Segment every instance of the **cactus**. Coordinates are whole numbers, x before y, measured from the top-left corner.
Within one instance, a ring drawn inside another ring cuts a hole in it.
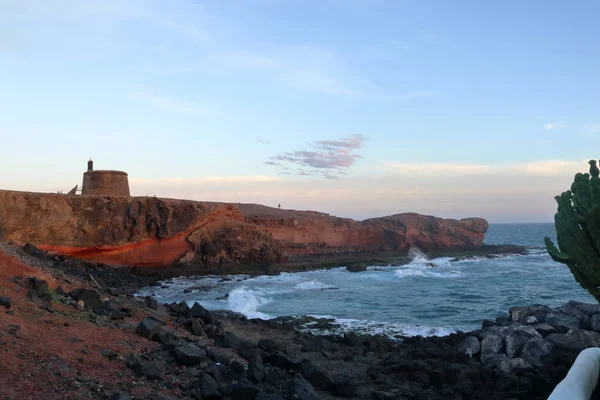
[[[578,283],[600,303],[600,173],[595,160],[591,160],[589,174],[576,173],[571,189],[555,197],[558,204],[558,209],[555,218],[558,248],[549,237],[545,238],[546,247],[553,260],[567,265]]]

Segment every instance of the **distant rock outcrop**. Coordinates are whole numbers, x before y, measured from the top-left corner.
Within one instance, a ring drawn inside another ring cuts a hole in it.
[[[181,264],[209,265],[225,267],[229,265],[268,265],[309,256],[331,257],[353,255],[404,254],[415,245],[427,253],[478,249],[482,244],[489,223],[479,217],[460,220],[444,219],[411,213],[371,219],[360,222],[316,212],[284,210],[259,205],[216,203],[146,197],[103,197],[0,191],[0,241],[13,241],[21,244],[30,243],[44,250],[108,264],[157,267]]]

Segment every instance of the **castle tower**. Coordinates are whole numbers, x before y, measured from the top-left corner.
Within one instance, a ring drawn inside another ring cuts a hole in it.
[[[122,171],[108,170],[93,170],[93,162],[90,158],[88,162],[88,169],[83,175],[83,181],[81,193],[83,195],[94,196],[130,196],[130,193],[127,173]]]

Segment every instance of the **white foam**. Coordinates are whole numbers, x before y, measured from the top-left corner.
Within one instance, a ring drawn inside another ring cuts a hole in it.
[[[411,262],[403,266],[397,267],[394,273],[396,277],[403,278],[417,276],[439,278],[455,278],[460,276],[461,272],[450,263],[451,257],[442,257],[431,260],[418,248],[413,247],[409,250],[409,254],[412,258]]]
[[[270,319],[273,317],[257,310],[258,308],[271,302],[271,300],[254,291],[243,286],[230,291],[228,298],[228,308],[233,311],[241,313],[250,318]]]
[[[378,335],[383,335],[395,340],[400,337],[421,336],[446,336],[456,331],[454,329],[446,327],[433,327],[420,325],[409,323],[403,323],[385,322],[340,318],[324,315],[312,315],[316,318],[334,319],[334,323],[339,324],[340,328],[327,331],[312,330],[308,324],[304,330],[317,334],[329,334],[340,335],[345,333],[354,332],[361,334]]]
[[[335,286],[326,284],[321,282],[317,280],[310,280],[312,281],[308,281],[297,284],[294,288],[298,290],[304,290],[331,289],[336,288]]]

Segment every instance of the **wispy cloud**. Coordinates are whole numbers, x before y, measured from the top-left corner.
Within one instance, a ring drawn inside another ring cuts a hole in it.
[[[195,178],[193,179],[176,177],[154,178],[133,178],[129,179],[131,183],[138,184],[180,184],[184,183],[189,184],[201,184],[203,183],[218,184],[247,183],[268,182],[274,182],[278,180],[277,177],[257,175],[255,176],[208,176],[200,178]]]
[[[581,171],[586,170],[587,164],[587,160],[543,160],[520,163],[498,165],[494,165],[467,163],[412,163],[382,162],[379,169],[392,173],[401,175],[424,176],[440,175],[451,176],[489,176],[503,174],[513,174],[518,173],[527,175],[544,176],[569,176]]]
[[[145,89],[140,90],[134,90],[129,93],[129,98],[132,100],[142,102],[168,111],[185,114],[221,115],[221,111],[209,104],[195,101],[188,101],[171,98],[160,95]]]
[[[273,143],[267,140],[261,139],[257,139],[256,142],[261,144],[265,144],[269,145]]]
[[[381,165],[386,169],[393,172],[404,174],[438,174],[469,175],[478,174],[476,175],[486,174],[492,171],[492,167],[488,165],[465,163],[411,163],[389,162],[383,162]]]
[[[309,149],[286,152],[275,156],[264,163],[269,165],[280,166],[285,164],[295,166],[313,168],[310,172],[302,168],[298,170],[297,175],[302,176],[308,176],[317,174],[329,179],[337,179],[336,173],[340,173],[354,164],[357,159],[362,157],[354,151],[361,148],[366,138],[362,135],[357,134],[336,140],[322,140],[309,143]]]
[[[547,130],[554,130],[565,129],[571,127],[571,124],[569,124],[561,122],[554,122],[552,123],[548,123],[544,125],[544,129]]]

